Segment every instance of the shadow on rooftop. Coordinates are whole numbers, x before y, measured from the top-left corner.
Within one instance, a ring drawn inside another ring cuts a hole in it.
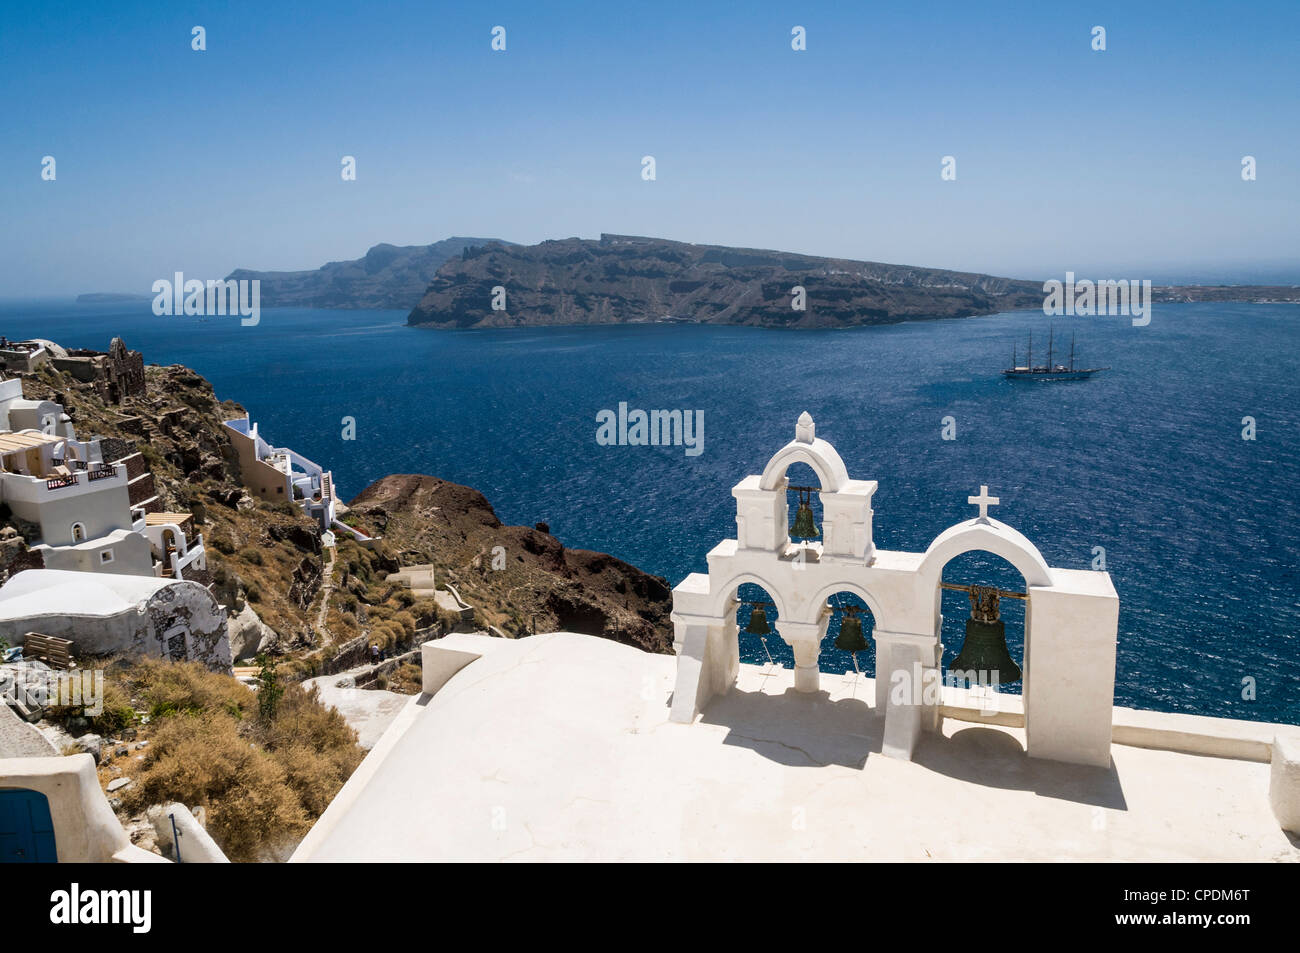
[[[725,695],[712,699],[701,715],[701,723],[729,728],[723,744],[745,747],[779,764],[795,767],[817,767],[831,764],[861,769],[870,753],[881,751],[883,721],[872,716],[870,707],[863,698],[845,698],[831,702],[828,692],[802,693],[790,688],[779,694],[733,689]]]
[[[914,752],[913,762],[942,775],[988,787],[1012,790],[1031,791],[1041,796],[1116,810],[1128,810],[1114,762],[1103,768],[1030,758],[1015,736],[992,727],[974,725],[957,730],[951,737],[924,733]]]
[[[728,728],[723,744],[747,748],[772,761],[790,767],[840,766],[863,769],[869,756],[882,750],[883,721],[863,697],[831,700],[828,692],[802,693],[789,688],[780,693],[734,689],[711,700],[701,716],[701,723]],[[959,728],[951,737],[924,733],[913,755],[914,764],[948,777],[991,788],[1028,791],[1040,796],[1117,810],[1128,810],[1115,764],[1102,768],[1029,758],[1016,736],[992,726],[972,725]]]

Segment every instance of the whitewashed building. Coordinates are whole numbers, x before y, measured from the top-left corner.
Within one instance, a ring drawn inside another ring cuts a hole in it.
[[[42,553],[47,568],[135,575],[154,575],[153,561],[148,541],[137,529],[129,500],[126,467],[104,462],[99,440],[79,440],[69,417],[57,402],[24,399],[21,379],[0,379],[0,499],[15,517],[40,527],[40,543],[33,547]]]
[[[247,417],[224,422],[238,455],[243,483],[254,498],[274,502],[292,502],[317,521],[323,531],[336,524],[336,501],[331,472],[287,447],[274,447],[260,435],[257,424]]]
[[[138,453],[125,461],[107,462],[99,439],[79,440],[72,421],[61,405],[53,401],[25,399],[20,378],[0,379],[0,500],[15,517],[39,528],[40,540],[31,547],[42,555],[45,568],[75,571],[195,579],[207,585],[206,558],[202,535],[196,531],[191,513],[149,513],[146,506],[132,506],[130,489],[132,461],[140,462]]]
[[[217,670],[230,671],[231,654],[227,633],[227,613],[207,588],[195,582],[160,578],[31,568],[14,575],[0,590],[0,636],[12,645],[22,645],[28,631],[73,640],[77,655],[125,654],[155,656],[179,661],[198,660]]]

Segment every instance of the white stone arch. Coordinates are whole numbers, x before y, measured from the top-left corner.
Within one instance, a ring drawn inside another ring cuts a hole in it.
[[[765,591],[776,607],[778,620],[794,621],[788,613],[778,585],[765,579],[754,572],[747,571],[736,574],[726,583],[722,585],[712,594],[711,615],[721,618],[726,617],[731,609],[730,603],[742,601],[737,596],[739,587],[747,583],[757,585]]]
[[[844,579],[824,585],[812,599],[811,605],[815,607],[826,605],[831,596],[839,592],[848,592],[862,599],[871,613],[875,627],[882,630],[892,630],[891,620],[880,606],[879,599],[866,587],[859,583]]]
[[[849,481],[847,468],[836,450],[826,441],[818,439],[809,444],[795,442],[787,445],[775,454],[768,463],[760,479],[759,489],[766,491],[782,489],[782,481],[789,467],[795,463],[804,463],[810,466],[819,478],[822,493],[839,492]]]
[[[975,519],[950,527],[934,539],[926,551],[916,573],[923,590],[938,586],[945,566],[952,559],[967,552],[980,550],[989,552],[1004,559],[1019,571],[1029,586],[1053,586],[1052,571],[1038,550],[1030,540],[1011,527],[992,519]]]
[[[933,635],[933,659],[926,658],[925,664],[933,664],[936,673],[941,665],[942,592],[940,585],[944,568],[952,559],[969,552],[981,551],[997,556],[1009,563],[1024,579],[1027,599],[1024,620],[1024,655],[1022,661],[1022,695],[1028,698],[1032,669],[1033,647],[1035,643],[1032,606],[1034,587],[1051,587],[1054,583],[1052,570],[1032,542],[1012,527],[987,517],[981,517],[950,527],[933,540],[915,571],[920,594],[933,593],[929,616],[929,630]],[[926,721],[930,731],[938,731],[942,723],[942,715],[937,705],[927,713]],[[1025,714],[1026,733],[1030,732],[1031,711],[1026,703]]]

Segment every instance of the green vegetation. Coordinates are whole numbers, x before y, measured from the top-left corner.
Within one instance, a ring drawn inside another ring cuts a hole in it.
[[[279,702],[284,692],[274,664],[265,653],[256,656],[258,667],[258,703],[259,717],[268,724],[274,720]]]

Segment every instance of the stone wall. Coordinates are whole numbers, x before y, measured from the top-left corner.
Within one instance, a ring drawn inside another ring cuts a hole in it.
[[[44,557],[41,551],[28,549],[24,540],[18,534],[16,530],[6,529],[8,535],[0,536],[0,586],[16,573],[29,569],[38,569],[45,568]]]
[[[108,403],[117,404],[129,396],[144,396],[146,392],[143,356],[140,352],[127,349],[121,338],[114,337],[107,353],[86,349],[72,349],[64,356],[55,357],[52,362],[57,369],[70,374],[80,381],[93,384],[100,397]]]
[[[115,337],[110,344],[108,355],[108,375],[111,394],[110,398],[115,404],[127,397],[142,397],[146,395],[146,385],[142,352],[127,349],[121,338]]]
[[[227,633],[227,613],[206,588],[194,582],[177,581],[160,589],[145,601],[110,616],[74,615],[67,610],[57,609],[0,622],[0,636],[12,645],[22,645],[27,632],[33,631],[74,641],[74,656],[125,654],[200,661],[211,669],[228,672],[231,667],[231,653]]]
[[[100,446],[103,461],[107,463],[122,463],[126,466],[128,479],[134,478],[146,469],[143,458],[132,441],[113,437],[100,438]],[[131,462],[137,460],[136,465]]]

